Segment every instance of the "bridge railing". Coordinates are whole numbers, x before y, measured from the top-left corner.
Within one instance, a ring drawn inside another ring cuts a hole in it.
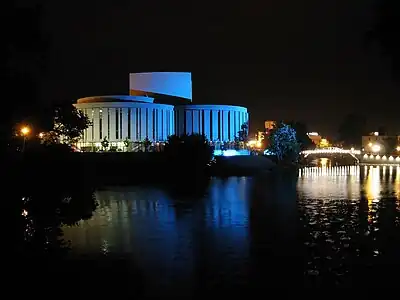
[[[302,154],[307,156],[311,154],[347,154],[358,155],[362,154],[360,150],[350,149],[349,150],[335,147],[328,147],[330,148],[325,148],[310,150],[306,150],[301,152]]]

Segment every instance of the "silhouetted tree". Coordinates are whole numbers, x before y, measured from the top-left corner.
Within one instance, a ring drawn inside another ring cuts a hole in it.
[[[103,148],[103,150],[106,150],[107,149],[109,145],[109,141],[108,141],[107,137],[104,137],[101,143],[101,144]]]
[[[246,122],[241,125],[241,129],[238,133],[238,138],[239,142],[246,142],[248,138],[248,122]]]
[[[312,149],[314,149],[316,145],[314,144],[307,134],[309,132],[306,124],[305,124],[301,122],[294,121],[290,121],[292,122],[284,122],[289,125],[296,131],[296,135],[298,143],[299,143],[301,150]]]
[[[355,147],[359,148],[361,146],[362,136],[366,134],[366,129],[367,123],[365,117],[354,113],[345,116],[343,120],[340,124],[338,130],[340,140],[344,146],[351,147]]]
[[[144,151],[147,152],[149,152],[151,144],[150,139],[149,141],[148,137],[146,137],[143,142]]]
[[[127,136],[124,141],[124,144],[126,151],[130,151],[130,147],[132,144],[132,142]]]
[[[183,135],[179,137],[175,135],[169,136],[164,149],[164,153],[168,164],[174,173],[182,175],[185,177],[187,174],[202,175],[208,164],[212,158],[212,150],[207,140],[204,135],[194,134],[190,135]]]
[[[83,134],[84,130],[92,125],[87,115],[83,112],[77,109],[71,105],[65,105],[55,109],[53,128],[49,132],[45,133],[44,141],[48,143],[64,143],[70,145],[77,143]]]

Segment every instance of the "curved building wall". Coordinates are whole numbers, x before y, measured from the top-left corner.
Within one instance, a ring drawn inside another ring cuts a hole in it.
[[[163,97],[167,96],[185,99],[191,101],[192,99],[192,86],[191,73],[181,72],[153,72],[151,73],[130,73],[129,83],[130,95],[142,95],[147,94],[154,95],[156,99],[158,94]]]
[[[94,144],[98,144],[106,137],[110,143],[118,143],[119,146],[127,137],[131,141],[142,141],[147,138],[151,141],[165,141],[169,135],[174,134],[174,108],[172,105],[148,103],[139,101],[132,101],[132,96],[130,101],[124,101],[124,98],[118,99],[117,97],[112,101],[106,101],[109,98],[105,97],[105,102],[101,102],[101,97],[95,97],[96,101],[92,102],[79,100],[75,107],[85,113],[92,122],[92,126],[85,130],[80,146],[89,146]]]
[[[222,105],[182,105],[175,107],[175,134],[177,135],[197,133],[203,134],[211,141],[219,141],[224,142],[233,141],[241,129],[241,126],[248,121],[248,113],[246,107]]]

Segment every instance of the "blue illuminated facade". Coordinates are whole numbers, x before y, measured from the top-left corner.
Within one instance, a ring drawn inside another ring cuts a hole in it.
[[[191,73],[161,72],[154,73],[138,73],[130,74],[130,81],[129,96],[101,96],[81,98],[74,104],[76,108],[83,111],[93,123],[84,133],[77,147],[101,147],[101,142],[106,138],[112,146],[123,149],[125,140],[137,142],[147,139],[152,142],[165,142],[170,135],[194,134],[193,133],[203,134],[212,142],[230,142],[235,140],[242,125],[248,121],[248,113],[246,107],[225,105],[200,105],[192,104],[192,90]]]

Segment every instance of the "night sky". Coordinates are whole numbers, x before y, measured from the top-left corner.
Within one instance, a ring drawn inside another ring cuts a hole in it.
[[[128,72],[155,71],[191,71],[193,83],[193,101],[197,103],[208,103],[242,105],[249,107],[251,131],[262,127],[263,121],[268,119],[293,119],[307,122],[310,130],[329,135],[335,134],[340,120],[347,112],[358,111],[367,116],[372,130],[383,124],[400,134],[400,122],[396,120],[400,107],[400,84],[392,81],[387,62],[380,57],[378,45],[365,43],[366,32],[372,26],[373,12],[373,0],[332,1],[311,0],[243,1],[241,6],[230,2],[229,6],[220,7],[215,4],[206,5],[204,1],[198,1],[202,6],[197,7],[189,2],[187,8],[181,5],[184,1],[108,1],[104,5],[99,1],[61,1],[47,1],[44,28],[51,39],[47,76],[43,81],[43,99],[74,100],[80,97],[107,94],[128,94]]]

